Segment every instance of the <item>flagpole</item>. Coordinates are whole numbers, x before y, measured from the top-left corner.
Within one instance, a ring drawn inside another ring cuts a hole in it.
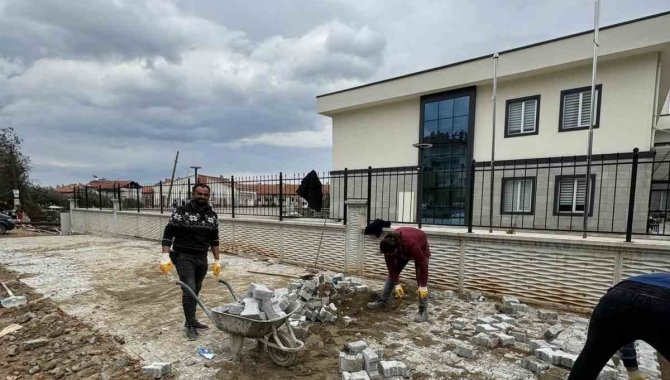
[[[592,77],[591,84],[590,120],[588,132],[588,146],[586,172],[586,188],[584,204],[583,229],[583,238],[587,238],[588,220],[589,211],[591,206],[590,201],[591,183],[590,181],[593,143],[593,128],[595,124],[597,99],[596,94],[596,80],[598,53],[599,44],[598,40],[599,24],[600,0],[594,0],[594,26],[593,49]]]
[[[496,51],[493,56],[494,64],[493,86],[492,95],[492,134],[491,157],[491,171],[489,213],[489,233],[493,233],[493,217],[494,183],[495,152],[496,113],[496,106],[497,84],[498,61],[499,55]]]

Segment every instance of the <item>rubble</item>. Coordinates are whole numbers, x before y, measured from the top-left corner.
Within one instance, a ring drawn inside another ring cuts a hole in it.
[[[171,363],[156,362],[149,365],[142,366],[142,372],[152,377],[157,379],[162,377],[170,373],[172,368]]]
[[[376,349],[368,345],[366,341],[360,340],[344,344],[344,351],[339,352],[340,364],[340,371],[342,374],[342,379],[368,379],[372,380],[393,379],[402,379],[409,378],[409,371],[407,367],[403,362],[397,361],[382,361],[383,349]]]

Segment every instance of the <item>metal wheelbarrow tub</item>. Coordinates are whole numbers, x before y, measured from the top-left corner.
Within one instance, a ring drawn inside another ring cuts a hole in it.
[[[260,349],[267,348],[270,357],[275,364],[283,367],[287,367],[294,364],[297,359],[297,352],[304,347],[304,343],[297,339],[290,324],[286,323],[292,314],[302,308],[302,304],[298,301],[292,302],[286,310],[286,316],[271,320],[256,320],[217,311],[206,307],[192,289],[186,284],[180,281],[175,282],[191,295],[218,329],[231,335],[232,345],[231,350],[234,361],[240,361],[244,338],[257,339]],[[220,279],[219,282],[225,285],[237,301],[236,295],[228,283]],[[286,326],[285,330],[280,330],[281,326]]]

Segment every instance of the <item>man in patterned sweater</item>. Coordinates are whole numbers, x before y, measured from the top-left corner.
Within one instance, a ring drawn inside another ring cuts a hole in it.
[[[219,246],[218,217],[209,204],[210,188],[204,184],[198,184],[193,187],[193,201],[177,208],[173,213],[164,231],[162,243],[162,257],[160,267],[161,271],[166,274],[170,271],[173,263],[177,270],[180,280],[190,286],[198,295],[208,268],[207,257],[207,251],[211,248],[214,258],[214,263],[212,269],[214,276],[219,276],[221,269],[219,258]],[[196,305],[196,300],[183,290],[182,301],[185,318],[186,335],[189,340],[197,340],[197,329],[206,329],[208,326],[197,321],[195,317]]]

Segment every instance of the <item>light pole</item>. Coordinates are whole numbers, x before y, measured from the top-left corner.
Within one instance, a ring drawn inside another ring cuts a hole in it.
[[[190,166],[190,168],[194,169],[195,178],[194,181],[196,185],[199,184],[198,171],[201,167],[202,166]]]

